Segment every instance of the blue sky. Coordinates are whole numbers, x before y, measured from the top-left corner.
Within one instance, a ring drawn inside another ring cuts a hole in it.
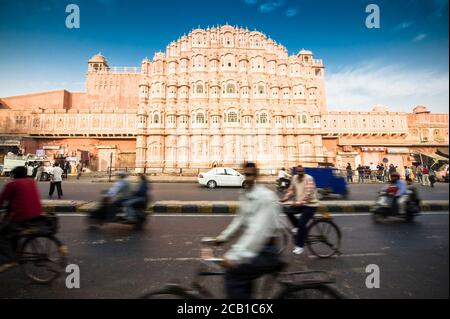
[[[25,93],[65,88],[71,91],[84,91],[84,86],[87,61],[92,55],[100,51],[106,56],[111,66],[138,66],[145,56],[152,58],[155,51],[164,50],[168,43],[195,28],[227,23],[261,31],[288,48],[293,55],[303,48],[312,50],[317,58],[323,59],[326,66],[326,81],[329,109],[334,110],[367,110],[376,104],[383,104],[395,111],[409,111],[416,104],[424,104],[434,111],[447,111],[448,105],[449,52],[448,45],[448,0],[242,0],[213,1],[197,0],[148,1],[140,0],[0,0],[0,97]],[[65,24],[66,15],[65,8],[70,2],[79,5],[81,13],[81,29],[66,29]],[[366,6],[372,3],[377,4],[381,11],[381,29],[366,29]]]

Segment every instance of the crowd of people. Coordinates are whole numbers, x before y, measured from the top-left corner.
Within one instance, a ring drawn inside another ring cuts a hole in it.
[[[380,163],[377,165],[372,162],[369,166],[363,166],[360,164],[354,169],[349,162],[345,169],[347,183],[384,183],[392,181],[392,176],[401,173],[398,166],[391,164],[387,165]],[[434,187],[435,183],[437,182],[436,171],[431,166],[419,164],[421,165],[405,166],[403,168],[404,179],[414,181],[424,186]],[[357,180],[355,177],[357,174]]]

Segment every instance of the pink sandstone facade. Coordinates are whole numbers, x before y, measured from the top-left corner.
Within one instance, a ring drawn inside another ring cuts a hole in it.
[[[412,113],[390,112],[380,105],[367,112],[328,112],[325,87],[323,62],[314,58],[312,52],[304,50],[290,57],[287,49],[259,32],[226,25],[205,30],[197,29],[168,45],[165,53],[156,53],[152,61],[144,59],[139,67],[110,67],[105,57],[99,54],[89,60],[85,93],[72,93],[65,91],[47,92],[0,99],[0,154],[15,147],[28,154],[42,148],[48,155],[79,156],[80,152],[89,153],[89,165],[94,170],[105,171],[109,165],[111,153],[114,167],[131,167],[157,172],[197,171],[216,165],[237,166],[245,160],[254,160],[265,172],[301,163],[306,166],[316,166],[321,163],[330,163],[343,168],[349,161],[352,165],[378,163],[385,158],[395,165],[402,167],[416,161],[419,153],[433,157],[438,149],[448,149],[448,114],[432,114],[423,106],[416,107]]]

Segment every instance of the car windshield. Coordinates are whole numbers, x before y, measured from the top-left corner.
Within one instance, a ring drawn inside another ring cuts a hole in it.
[[[228,175],[231,175],[236,176],[240,174],[236,171],[232,169],[226,169]]]

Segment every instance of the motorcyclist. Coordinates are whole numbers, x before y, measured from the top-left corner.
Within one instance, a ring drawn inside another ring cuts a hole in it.
[[[149,184],[145,174],[140,174],[140,183],[137,190],[133,193],[131,197],[123,203],[123,207],[124,207],[127,214],[127,218],[128,222],[132,223],[136,222],[137,218],[134,208],[135,205],[140,205],[147,206],[149,199],[148,191],[149,189]]]
[[[284,181],[285,183],[285,185],[289,185],[291,177],[291,175],[290,175],[286,172],[285,168],[280,168],[282,169],[278,172],[277,185],[280,186],[281,186]]]
[[[130,183],[128,179],[128,172],[118,172],[118,179],[112,187],[110,188],[106,194],[106,196],[113,209],[112,208],[111,214],[113,214],[112,219],[115,217],[118,208],[122,207],[124,202],[130,198],[131,191],[131,187]]]
[[[399,172],[393,172],[391,176],[390,184],[384,187],[383,191],[387,193],[388,195],[392,195],[396,200],[394,204],[398,207],[399,214],[406,214],[406,203],[408,199],[407,189],[407,185],[405,181],[401,180]]]

